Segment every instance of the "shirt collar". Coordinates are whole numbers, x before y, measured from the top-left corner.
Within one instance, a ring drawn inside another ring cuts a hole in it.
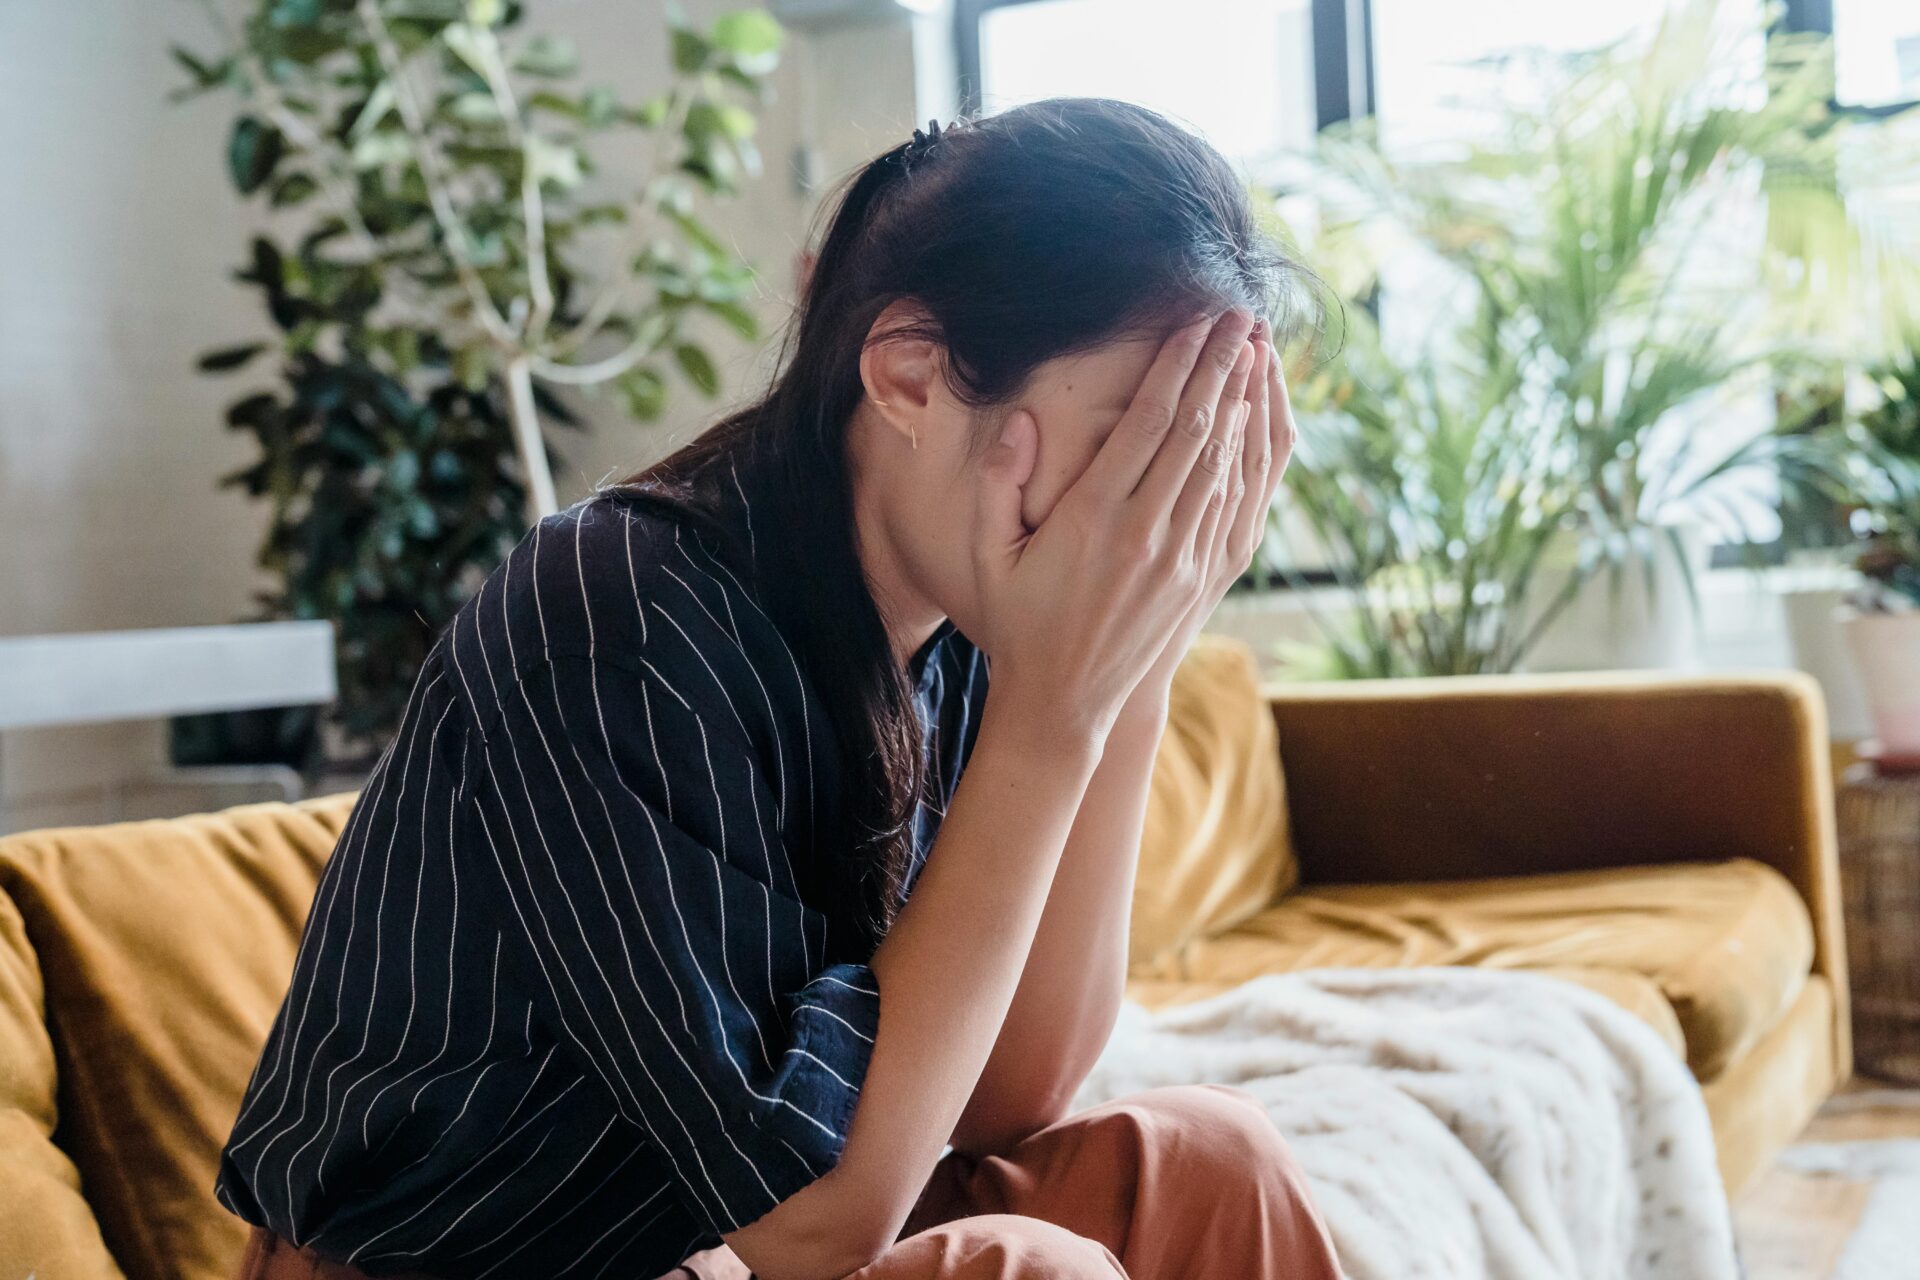
[[[923,681],[926,669],[933,655],[948,636],[956,629],[952,619],[948,618],[942,620],[929,637],[916,651],[910,660],[908,667],[909,675],[917,688]]]

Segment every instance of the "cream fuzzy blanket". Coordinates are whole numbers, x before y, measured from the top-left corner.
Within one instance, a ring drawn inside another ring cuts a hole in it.
[[[1152,1013],[1130,1003],[1078,1100],[1082,1106],[1163,1084],[1214,1082],[1236,1085],[1260,1099],[1303,1166],[1351,1280],[1736,1280],[1740,1272],[1705,1108],[1691,1074],[1649,1027],[1594,992],[1541,975],[1456,968],[1398,970],[1321,970],[1262,978],[1208,1001]]]

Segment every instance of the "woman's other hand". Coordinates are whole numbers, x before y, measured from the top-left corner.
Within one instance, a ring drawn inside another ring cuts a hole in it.
[[[1226,512],[1218,523],[1209,556],[1208,580],[1191,610],[1170,638],[1168,646],[1129,699],[1128,710],[1157,719],[1179,661],[1225,595],[1250,567],[1264,537],[1277,488],[1292,456],[1298,433],[1279,357],[1264,326],[1257,327],[1253,340],[1254,364],[1246,395],[1242,431],[1229,488]]]
[[[1252,547],[1246,501],[1233,495],[1235,483],[1248,492],[1250,475],[1259,479],[1262,504],[1271,497],[1271,454],[1264,472],[1243,460],[1243,425],[1253,417],[1247,394],[1260,344],[1249,344],[1254,318],[1236,310],[1178,329],[1162,346],[1129,408],[1091,463],[1036,529],[1029,531],[1020,518],[1021,492],[1037,446],[1036,425],[1024,409],[1013,412],[982,464],[981,529],[974,556],[980,617],[959,620],[963,630],[993,658],[995,697],[1024,705],[1065,732],[1102,740],[1126,701],[1192,622],[1210,609],[1236,546]]]

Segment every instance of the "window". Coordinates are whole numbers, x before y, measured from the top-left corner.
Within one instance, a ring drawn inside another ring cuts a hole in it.
[[[1377,112],[1382,143],[1398,150],[1464,142],[1482,136],[1486,121],[1477,104],[1526,102],[1542,93],[1544,60],[1595,49],[1653,30],[1675,0],[1618,0],[1606,5],[1541,4],[1538,0],[1474,0],[1470,3],[1437,4],[1430,0],[1372,0],[1372,36],[1375,52]],[[1727,3],[1729,21],[1740,6]]]
[[[1833,0],[1832,24],[1835,46],[1837,97],[1842,105],[1871,108],[1888,108],[1920,102],[1920,7],[1911,0]]]
[[[981,106],[988,112],[1054,96],[1098,96],[1122,99],[1153,108],[1197,130],[1229,157],[1256,171],[1267,158],[1308,144],[1314,130],[1310,0],[1026,0],[992,5],[977,13],[978,80]]]

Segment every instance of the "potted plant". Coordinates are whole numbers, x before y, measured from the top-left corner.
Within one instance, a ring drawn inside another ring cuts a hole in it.
[[[1842,625],[1869,700],[1880,758],[1920,764],[1920,350],[1919,346],[1902,359],[1878,370],[1873,380],[1876,403],[1857,417],[1844,437],[1848,496],[1855,505],[1854,521],[1865,540],[1856,562],[1865,582],[1842,609]]]
[[[1340,357],[1299,381],[1294,396],[1301,434],[1273,538],[1286,553],[1271,560],[1318,631],[1317,641],[1292,629],[1270,627],[1293,677],[1364,678],[1511,671],[1533,641],[1536,622],[1510,606],[1528,596],[1546,553],[1577,514],[1563,457],[1537,448],[1511,389],[1515,366],[1501,357],[1463,367],[1433,359],[1404,362],[1390,358],[1365,308],[1346,308]],[[1300,571],[1308,545],[1326,567],[1317,577],[1337,588],[1329,591]],[[1245,618],[1228,618],[1226,629],[1246,630]]]
[[[1315,256],[1351,300],[1377,302],[1387,339],[1357,376],[1398,403],[1377,450],[1397,433],[1408,447],[1429,447],[1424,420],[1438,404],[1471,419],[1449,433],[1456,449],[1470,437],[1490,457],[1522,452],[1535,485],[1512,483],[1510,502],[1556,502],[1521,514],[1531,536],[1503,547],[1512,525],[1460,520],[1483,497],[1457,490],[1449,569],[1422,550],[1401,565],[1402,573],[1443,582],[1468,612],[1500,611],[1503,641],[1484,644],[1474,669],[1689,665],[1696,644],[1697,589],[1710,535],[1746,536],[1764,510],[1743,496],[1745,479],[1794,467],[1802,441],[1765,410],[1771,373],[1782,352],[1766,306],[1757,176],[1777,157],[1801,155],[1827,117],[1825,82],[1804,41],[1773,42],[1760,95],[1726,73],[1747,35],[1708,2],[1676,10],[1651,39],[1543,63],[1541,102],[1504,102],[1484,137],[1451,153],[1407,156],[1388,149],[1367,124],[1327,134],[1292,187],[1316,208]],[[1336,494],[1295,494],[1329,519],[1363,518],[1395,530],[1442,490],[1380,488],[1384,508],[1339,514]],[[1725,233],[1740,208],[1754,214],[1751,244]],[[1374,536],[1354,526],[1345,553]],[[1487,556],[1516,558],[1488,575]],[[1456,616],[1451,636],[1475,625]]]
[[[526,4],[495,0],[206,0],[219,47],[172,52],[189,79],[180,96],[228,91],[239,108],[223,145],[233,185],[269,215],[237,278],[260,292],[272,335],[206,355],[202,370],[230,374],[271,352],[278,368],[229,407],[226,423],[258,443],[258,459],[226,479],[272,508],[259,563],[278,579],[261,603],[270,616],[333,619],[339,636],[341,694],[333,724],[352,747],[390,735],[434,635],[528,526],[556,506],[546,427],[579,425],[558,391],[607,388],[634,420],[658,417],[674,374],[711,396],[719,380],[707,343],[714,330],[755,338],[751,268],[703,223],[705,205],[734,194],[756,169],[755,116],[781,43],[781,28],[761,9],[742,9],[701,30],[670,17],[670,63],[645,97],[578,83],[575,53],[564,40],[528,29]],[[601,161],[615,153],[643,162],[637,176],[612,182]]]

